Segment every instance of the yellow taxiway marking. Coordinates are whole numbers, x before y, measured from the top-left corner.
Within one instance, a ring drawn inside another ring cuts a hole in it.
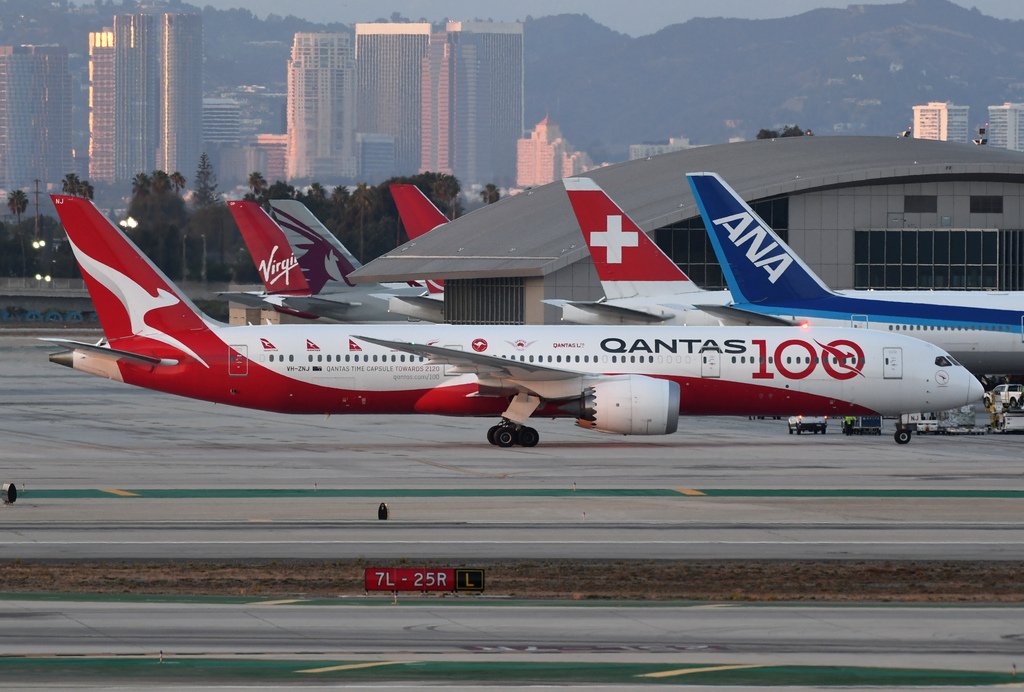
[[[249,603],[248,605],[278,605],[298,603],[303,601],[305,599],[280,599],[282,600],[266,601],[258,601]]]
[[[114,488],[104,488],[99,491],[123,497],[138,497],[138,494],[127,491]]]
[[[349,670],[363,669],[382,666],[411,664],[416,662],[412,661],[384,661],[380,662],[375,662],[355,664],[349,664],[325,667],[321,668],[306,669],[297,671],[299,673],[320,673]]]
[[[676,488],[677,492],[689,496],[703,496],[706,494],[698,490],[685,488]]]
[[[729,665],[727,666],[718,666],[698,668],[689,668],[643,674],[638,677],[659,678],[663,678],[691,674],[709,672],[715,672],[765,667],[762,665]]]

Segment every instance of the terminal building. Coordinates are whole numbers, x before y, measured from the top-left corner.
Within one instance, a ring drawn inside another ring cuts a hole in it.
[[[1024,291],[1024,154],[1010,150],[909,138],[820,136],[784,138],[698,147],[587,172],[698,285],[710,289],[723,288],[723,279],[684,174],[694,171],[716,171],[771,225],[830,287],[838,289],[944,289]],[[392,282],[415,278],[446,279],[445,320],[452,323],[554,324],[561,312],[541,301],[552,298],[594,300],[603,294],[561,182],[556,182],[504,199],[458,219],[371,262],[353,275],[354,280]]]

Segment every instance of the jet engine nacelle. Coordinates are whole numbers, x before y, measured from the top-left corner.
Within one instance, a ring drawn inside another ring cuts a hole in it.
[[[587,389],[580,402],[580,417],[576,420],[579,426],[604,432],[624,434],[647,435],[671,434],[677,431],[679,417],[680,389],[676,382],[637,375],[628,375],[602,381]]]

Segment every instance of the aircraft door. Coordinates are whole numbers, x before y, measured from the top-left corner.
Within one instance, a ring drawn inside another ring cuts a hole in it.
[[[865,314],[855,314],[851,316],[851,322],[850,326],[853,328],[864,329],[868,328],[869,324],[868,316]]]
[[[887,347],[883,349],[883,375],[884,379],[902,379],[903,374],[902,361],[902,348],[898,347]]]
[[[707,351],[701,354],[701,376],[707,378],[716,378],[720,377],[720,354],[716,351]]]
[[[228,362],[228,373],[232,376],[246,376],[248,373],[247,345],[229,345]]]

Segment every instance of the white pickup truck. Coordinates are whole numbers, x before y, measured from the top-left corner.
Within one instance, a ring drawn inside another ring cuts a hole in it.
[[[1001,403],[1004,408],[1015,408],[1024,405],[1024,385],[1020,384],[1000,384],[985,394],[988,403]]]

